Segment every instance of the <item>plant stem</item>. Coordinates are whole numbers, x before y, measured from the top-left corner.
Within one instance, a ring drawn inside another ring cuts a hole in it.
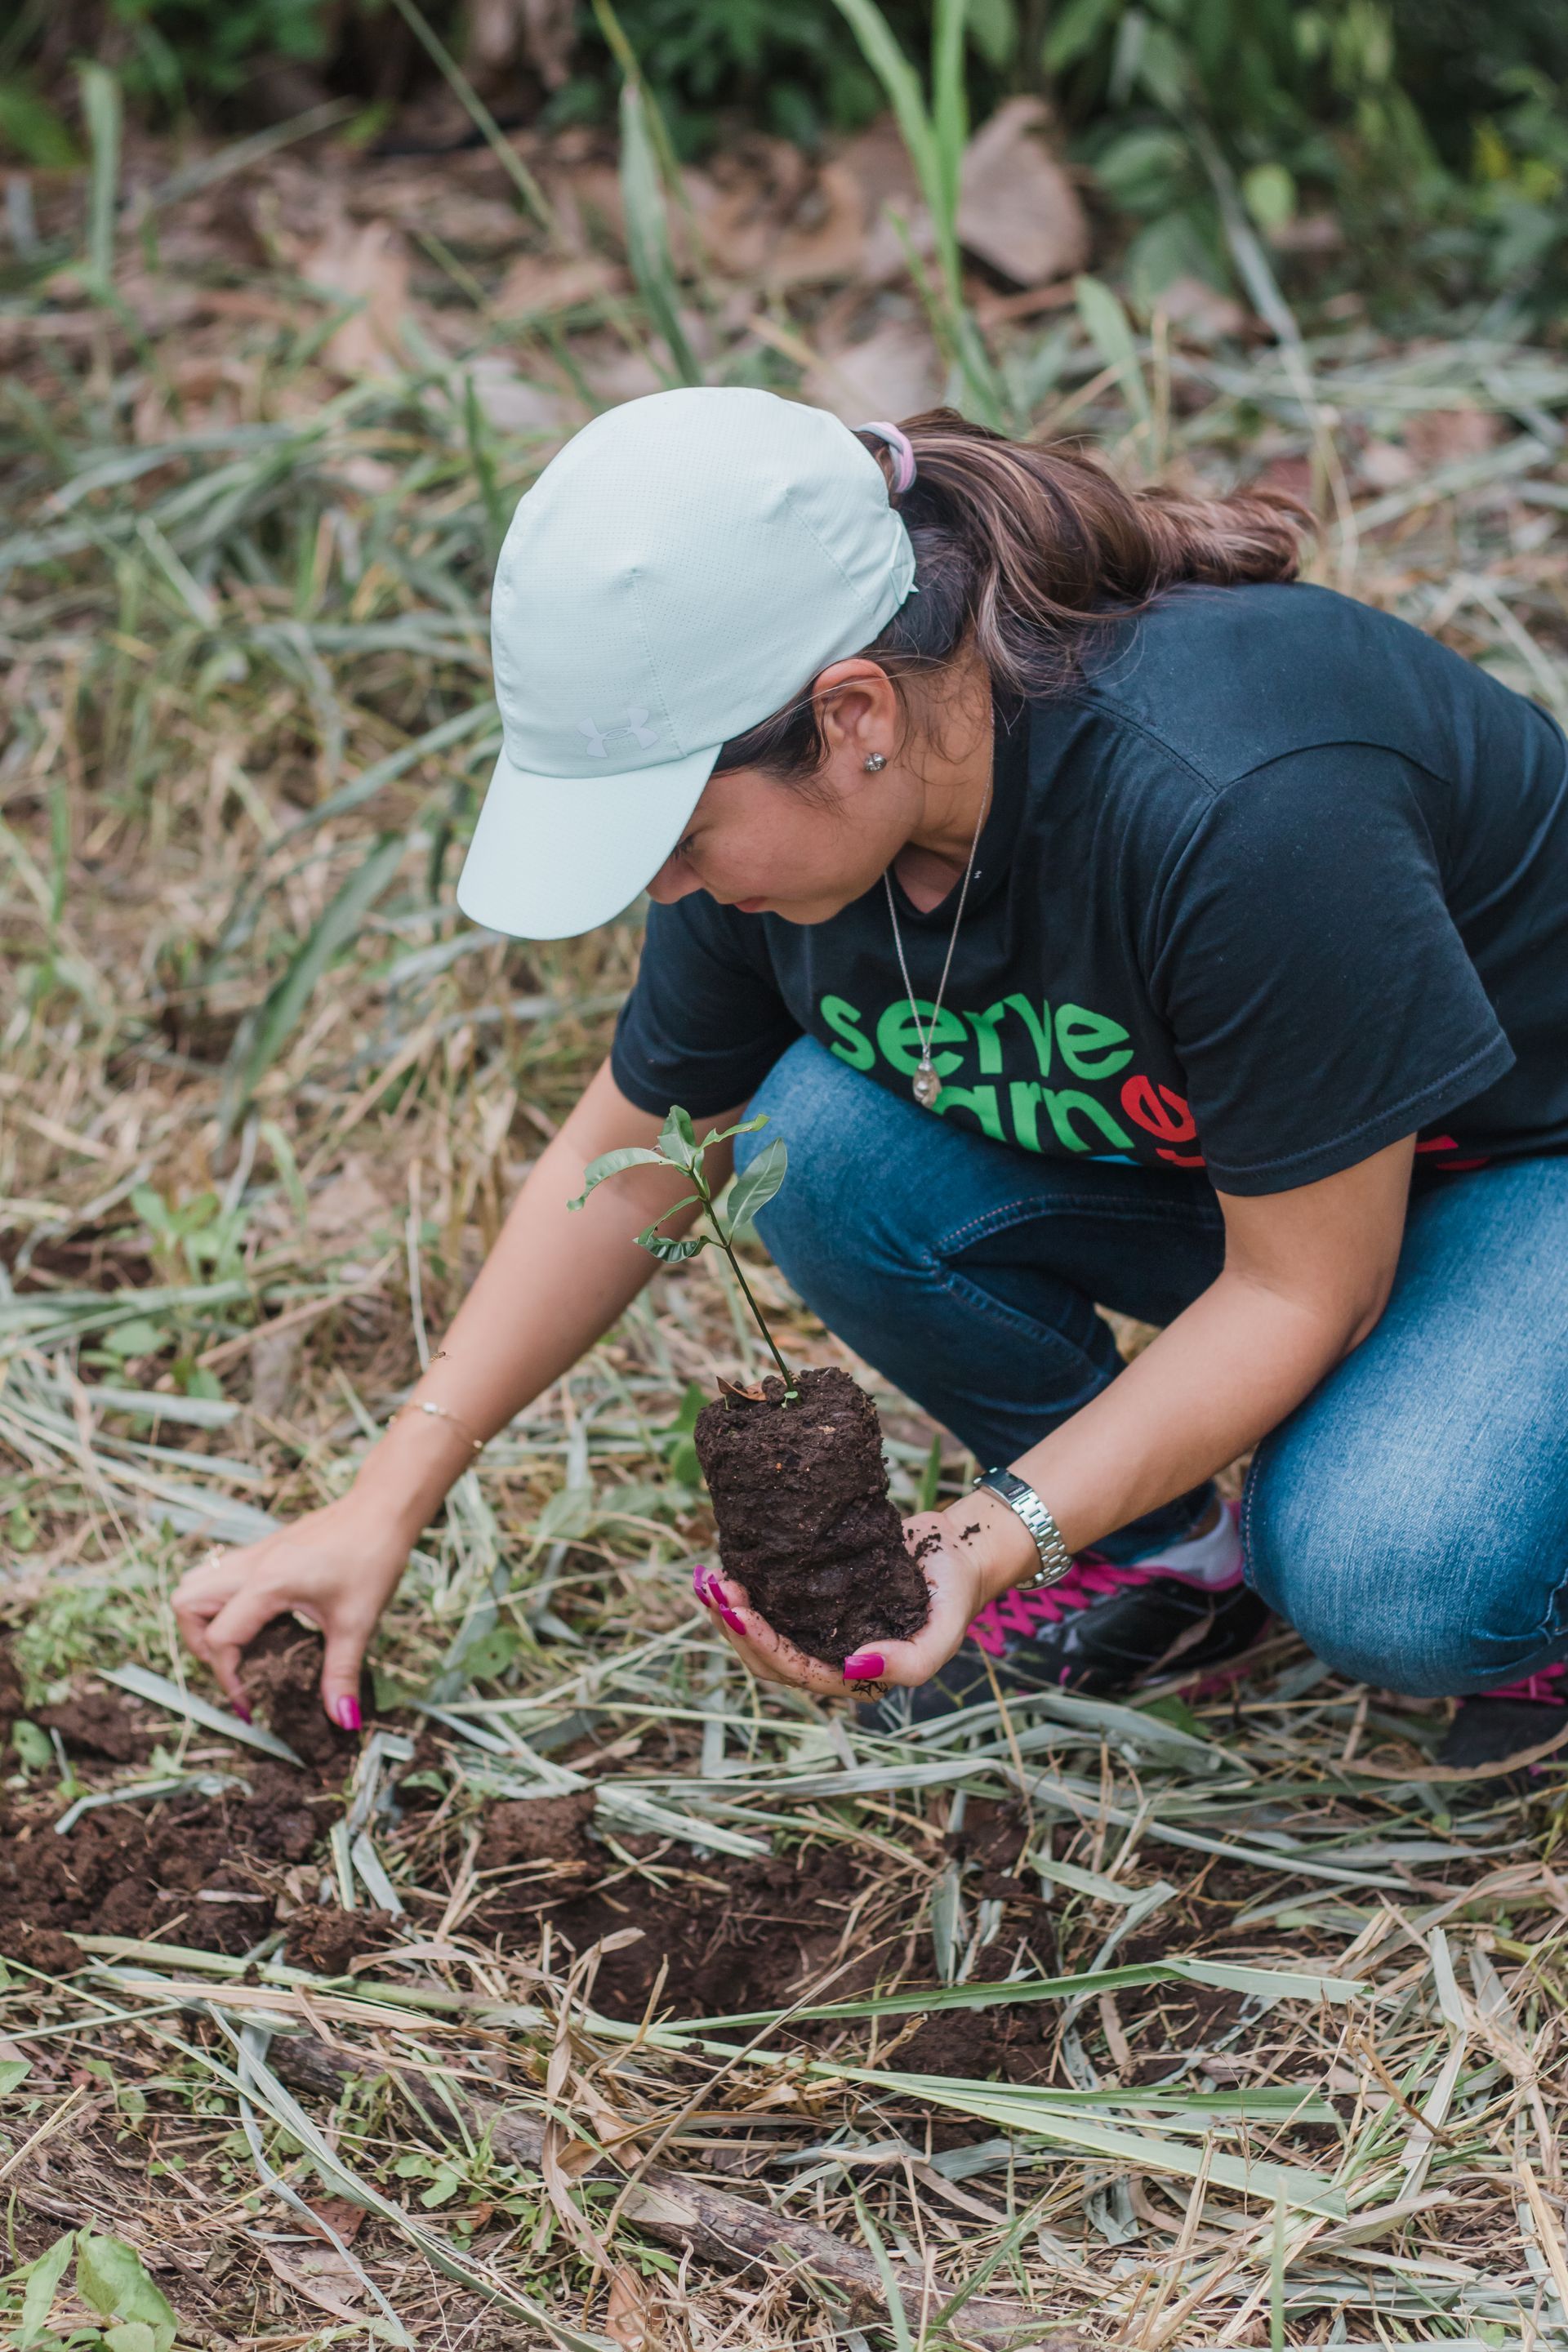
[[[729,1260],[743,1295],[783,1380],[787,1398],[797,1394],[795,1382],[777,1347],[746,1278],[730,1237],[724,1232],[710,1202],[707,1211],[709,1221],[721,1247]]]

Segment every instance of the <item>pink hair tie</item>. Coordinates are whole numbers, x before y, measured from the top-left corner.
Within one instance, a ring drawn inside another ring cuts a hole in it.
[[[902,495],[913,486],[917,478],[917,466],[912,447],[907,436],[898,425],[888,422],[870,422],[858,428],[860,433],[879,436],[894,454],[895,465],[892,490],[895,495]]]

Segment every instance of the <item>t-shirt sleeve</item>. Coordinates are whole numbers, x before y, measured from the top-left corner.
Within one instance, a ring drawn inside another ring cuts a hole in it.
[[[671,906],[651,905],[637,978],[619,1014],[612,1051],[612,1073],[623,1094],[640,1108],[660,1115],[676,1103],[700,1118],[743,1105],[781,1055],[801,1033],[774,981],[760,924],[754,940],[737,938],[733,919],[702,894],[693,894]]]
[[[1220,789],[1194,824],[1159,886],[1151,933],[1151,993],[1173,1035],[1210,1179],[1218,1191],[1255,1196],[1308,1184],[1346,1169],[1453,1110],[1506,1073],[1515,1055],[1447,907],[1417,775],[1397,754],[1354,743],[1314,748],[1272,762]]]

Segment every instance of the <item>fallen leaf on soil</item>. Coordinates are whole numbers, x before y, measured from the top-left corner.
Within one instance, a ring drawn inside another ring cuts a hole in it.
[[[605,2324],[607,2333],[630,2352],[637,2352],[649,2341],[651,2333],[646,2292],[635,2273],[623,2263],[615,2272],[607,2302]]]
[[[364,2301],[365,2286],[356,2269],[331,2247],[285,2252],[279,2246],[264,2242],[259,2247],[270,2268],[280,2281],[311,2303],[342,2321],[356,2325],[363,2319],[358,2306]]]
[[[1052,119],[1044,100],[1026,94],[1005,101],[973,138],[963,157],[958,221],[960,239],[968,251],[1023,286],[1042,284],[1082,269],[1089,257],[1090,236],[1087,214],[1077,189],[1044,142]]]
[[[522,376],[507,361],[496,354],[484,354],[468,368],[479,409],[496,431],[513,434],[538,433],[564,435],[570,428],[576,409],[558,394]]]
[[[891,320],[862,341],[823,354],[819,365],[809,373],[802,388],[803,397],[855,425],[870,417],[901,418],[930,407],[940,393],[941,378],[935,352],[927,330],[916,322]]]
[[[354,226],[340,214],[301,261],[301,275],[306,280],[341,299],[360,300],[362,307],[337,328],[322,348],[321,358],[326,365],[347,377],[392,373],[403,365],[398,331],[408,309],[409,257],[403,237],[387,221],[376,220]]]
[[[594,255],[552,257],[526,253],[514,258],[492,299],[491,309],[502,318],[546,315],[573,308],[615,289],[622,276],[605,257]]]
[[[568,79],[574,39],[574,0],[474,0],[468,16],[468,51],[473,62],[492,69],[514,64],[520,54],[534,68],[548,90],[558,89]]]
[[[1246,329],[1249,314],[1238,301],[1194,276],[1181,276],[1171,282],[1159,293],[1157,303],[1173,327],[1199,341],[1215,341],[1239,334]]]
[[[362,2229],[366,2218],[366,2209],[345,2199],[322,2197],[309,2202],[309,2210],[344,2243],[352,2243]]]
[[[359,1234],[374,1224],[386,1224],[395,1214],[368,1171],[368,1163],[355,1156],[310,1200],[308,1217],[310,1229],[314,1238],[334,1239],[348,1234]]]
[[[840,281],[861,274],[867,239],[868,195],[858,176],[843,161],[828,161],[815,176],[806,177],[797,151],[790,150],[791,163],[775,166],[770,149],[756,166],[742,171],[732,165],[713,177],[691,171],[685,179],[703,251],[714,271],[735,279],[759,279],[770,289]]]
[[[858,275],[862,282],[871,287],[899,282],[908,277],[908,258],[889,209],[900,215],[914,250],[923,257],[935,250],[932,226],[907,150],[890,114],[879,117],[840,149],[836,160],[858,184],[865,210],[866,237]]]
[[[1480,454],[1493,446],[1499,436],[1500,422],[1495,415],[1470,406],[1447,411],[1432,411],[1412,416],[1405,428],[1405,446],[1418,469],[1424,470]]]
[[[1371,438],[1361,451],[1356,462],[1356,472],[1359,479],[1375,490],[1384,491],[1399,487],[1414,478],[1417,470],[1415,460],[1408,450],[1390,441]]]

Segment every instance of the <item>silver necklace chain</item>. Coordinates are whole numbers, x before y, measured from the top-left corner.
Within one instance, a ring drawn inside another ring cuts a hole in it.
[[[883,877],[899,964],[921,1048],[920,1060],[912,1080],[912,1093],[922,1108],[932,1108],[942,1088],[932,1061],[932,1047],[984,825],[990,807],[992,793],[989,782],[979,813],[959,893],[958,902],[928,1029],[922,1030],[900,929],[892,888],[890,869],[885,869]]]

